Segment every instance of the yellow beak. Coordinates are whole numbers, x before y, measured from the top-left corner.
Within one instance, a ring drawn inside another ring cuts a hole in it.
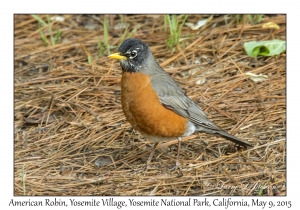
[[[108,57],[112,59],[120,60],[124,60],[128,58],[125,56],[120,55],[120,53],[115,53],[108,56]]]

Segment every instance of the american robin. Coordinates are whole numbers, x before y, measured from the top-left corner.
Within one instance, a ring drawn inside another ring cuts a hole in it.
[[[176,164],[175,168],[179,167],[179,157],[182,137],[188,136],[192,134],[196,131],[214,134],[218,134],[233,142],[246,147],[253,147],[249,143],[229,134],[211,122],[201,108],[193,100],[189,98],[181,88],[172,78],[156,61],[147,45],[139,39],[129,38],[124,41],[119,48],[117,53],[109,55],[109,58],[119,60],[122,69],[121,90],[121,98],[122,108],[126,118],[135,130],[139,131],[144,137],[156,143],[151,152],[146,165],[146,169],[148,168],[155,150],[160,141],[177,138],[178,140],[178,147]]]

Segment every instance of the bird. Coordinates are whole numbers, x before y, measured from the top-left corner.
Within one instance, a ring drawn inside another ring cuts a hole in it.
[[[153,155],[159,142],[167,140],[177,139],[178,143],[176,164],[173,168],[173,170],[179,167],[180,163],[179,159],[181,146],[182,137],[190,136],[195,132],[203,132],[221,136],[235,143],[244,147],[252,147],[252,145],[246,141],[240,139],[228,133],[211,122],[200,106],[195,103],[175,81],[158,63],[155,59],[148,45],[139,39],[135,38],[129,38],[124,40],[118,49],[117,53],[110,54],[108,57],[119,61],[122,70],[121,85],[121,101],[122,109],[127,120],[135,130],[143,135],[147,139],[153,142],[154,144],[147,161],[145,169],[148,169]]]

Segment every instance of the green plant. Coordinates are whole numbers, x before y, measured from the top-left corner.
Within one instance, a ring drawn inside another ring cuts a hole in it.
[[[258,194],[260,196],[264,195],[263,194],[263,187],[260,187]]]
[[[58,30],[54,33],[52,29],[52,24],[49,15],[46,15],[47,23],[40,17],[37,15],[32,15],[32,17],[36,19],[38,22],[38,26],[41,37],[44,42],[47,46],[49,45],[53,45],[58,44],[61,38],[61,32],[62,31]],[[45,27],[48,31],[50,36],[50,42],[47,38],[47,36],[44,30]],[[54,35],[55,33],[55,37]]]
[[[164,24],[165,30],[166,32],[169,25],[169,28],[170,36],[167,42],[167,46],[171,49],[172,49],[177,45],[179,44],[181,36],[182,27],[184,24],[188,16],[189,15],[164,15]]]
[[[119,15],[119,17],[122,24],[124,22],[124,18],[122,14]]]
[[[83,49],[87,56],[88,63],[90,64],[94,64],[94,61],[91,54],[86,48],[84,45],[80,44],[81,48]]]
[[[104,48],[104,46],[98,37],[97,45],[98,43],[99,55],[104,55],[104,50],[105,52]]]
[[[139,24],[135,26],[131,31],[131,32],[128,33],[128,34],[127,36],[128,29],[128,24],[125,29],[125,30],[122,35],[120,39],[119,40],[119,46],[125,39],[125,37],[129,38],[133,37],[132,36],[140,26]]]
[[[272,39],[274,40],[259,41],[255,41],[245,42],[244,44],[244,48],[248,56],[255,57],[260,56],[258,55],[267,56],[272,56],[279,55],[283,52],[286,51],[286,41],[282,40]]]
[[[104,37],[102,43],[98,37],[98,41],[97,44],[98,42],[99,54],[100,56],[104,55],[105,51],[109,56],[110,52],[110,47],[108,39],[109,39],[108,24],[108,22],[106,18],[104,18],[103,25],[103,31]]]
[[[231,16],[235,19],[236,23],[241,23],[243,19],[244,19],[246,23],[255,24],[261,22],[263,15],[259,14],[249,14],[247,15],[233,15]]]
[[[250,23],[255,24],[261,22],[263,15],[259,14],[255,14],[257,15],[247,15],[247,17]]]
[[[103,43],[98,37],[97,45],[98,43],[99,55],[99,56],[103,56],[105,53],[109,55],[110,53],[110,49],[112,49],[116,47],[117,46],[110,46],[108,40],[109,35],[108,30],[108,25],[107,20],[105,17],[103,28],[104,34]],[[128,38],[132,37],[132,36],[140,26],[138,23],[129,33],[128,30],[128,24],[126,27],[121,37],[120,37],[118,45],[119,45],[126,39],[124,38]],[[125,21],[124,20],[124,18],[121,14],[120,17],[121,22]]]
[[[110,46],[108,42],[108,36],[109,38],[108,29],[108,23],[106,18],[104,18],[104,44],[108,54],[110,54]]]

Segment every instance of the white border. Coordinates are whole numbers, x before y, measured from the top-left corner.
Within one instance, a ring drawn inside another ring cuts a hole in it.
[[[56,0],[46,1],[35,1],[31,0],[23,1],[4,1],[0,2],[0,15],[1,31],[0,35],[1,47],[1,83],[0,81],[1,89],[1,118],[0,122],[1,136],[0,157],[1,165],[1,172],[0,209],[7,209],[9,200],[13,198],[13,130],[13,20],[13,13],[27,13],[31,14],[38,13],[108,13],[116,14],[121,13],[202,13],[204,14],[211,13],[215,14],[220,13],[234,13],[238,14],[245,13],[255,13],[259,14],[274,13],[287,13],[287,53],[288,57],[287,86],[287,147],[288,160],[287,169],[287,197],[259,197],[263,200],[268,201],[275,201],[280,200],[285,201],[292,200],[292,209],[299,209],[300,205],[299,192],[299,182],[297,178],[300,174],[298,156],[300,148],[297,144],[299,144],[299,115],[300,103],[299,84],[300,60],[299,45],[299,14],[298,7],[295,1],[262,0],[242,1],[233,0],[219,1],[166,1],[164,2],[156,0],[143,2],[142,0],[102,1],[61,1]],[[36,199],[43,200],[50,197],[15,197],[19,200]],[[137,200],[148,200],[152,198],[159,200],[162,198],[156,197],[133,197]],[[95,198],[102,199],[98,197],[74,197],[79,200],[83,200]],[[115,197],[116,200],[128,200],[130,197]],[[208,209],[204,207],[189,207],[190,209]],[[170,209],[174,208],[178,209],[183,207],[162,207]],[[254,197],[243,197],[246,200],[250,200]],[[229,208],[230,209],[245,209],[239,207]],[[208,199],[220,198],[222,197],[208,197]],[[32,209],[32,207],[23,207],[23,209]],[[55,207],[58,209],[67,209],[64,207]],[[142,207],[146,209],[151,209],[154,207]],[[255,209],[263,209],[260,207],[251,207]],[[72,197],[62,197],[66,200]],[[184,200],[184,197],[176,197]],[[242,197],[232,197],[237,199]],[[171,199],[174,197],[165,197]],[[104,207],[95,207],[99,209]]]

